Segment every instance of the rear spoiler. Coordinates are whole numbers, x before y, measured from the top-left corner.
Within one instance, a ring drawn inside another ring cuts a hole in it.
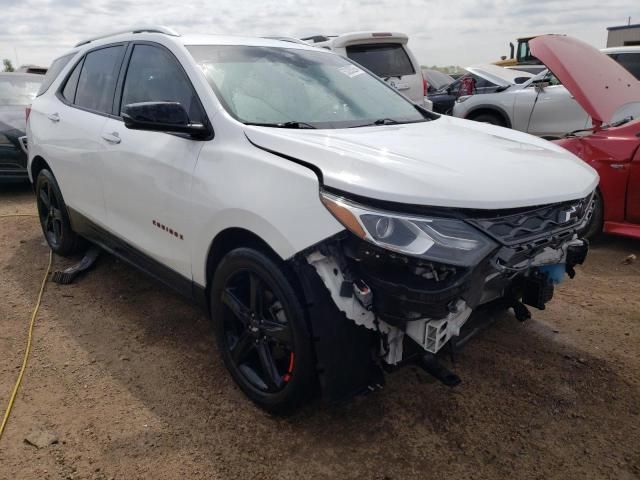
[[[406,34],[395,32],[356,32],[338,36],[332,40],[332,46],[340,48],[353,45],[377,43],[399,43],[405,45],[408,43],[408,37]]]

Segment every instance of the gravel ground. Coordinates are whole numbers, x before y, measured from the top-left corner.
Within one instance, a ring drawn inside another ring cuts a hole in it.
[[[411,366],[388,376],[385,390],[337,407],[314,403],[291,418],[274,418],[253,407],[233,384],[220,361],[205,315],[168,290],[110,256],[103,256],[96,268],[74,285],[64,286],[48,283],[35,331],[33,354],[14,411],[0,446],[0,479],[81,479],[185,478],[236,479],[308,478],[373,479],[448,478],[529,479],[640,478],[640,261],[625,266],[622,261],[632,252],[640,257],[640,242],[607,237],[596,245],[575,280],[564,282],[546,311],[534,311],[534,319],[520,324],[508,313],[470,343],[456,360],[455,370],[464,380],[455,390],[443,386]],[[0,400],[3,411],[21,363],[29,318],[46,265],[48,251],[35,218],[0,219]],[[0,214],[35,211],[32,195],[27,187],[1,187]],[[55,257],[54,269],[73,263]]]

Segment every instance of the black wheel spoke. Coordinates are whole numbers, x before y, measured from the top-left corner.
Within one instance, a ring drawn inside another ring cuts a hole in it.
[[[249,274],[250,292],[250,309],[259,319],[262,315],[262,301],[263,295],[262,285],[260,280],[257,276],[253,274]]]
[[[249,309],[234,293],[232,288],[226,288],[222,295],[222,301],[246,327],[250,323],[251,313]]]
[[[267,343],[265,342],[260,342],[256,347],[263,372],[265,382],[270,389],[279,389],[282,385],[283,381],[277,369],[271,352]]]
[[[55,236],[56,241],[59,241],[62,235],[62,225],[60,221],[54,219],[52,220],[53,228],[53,232]]]
[[[50,199],[45,187],[40,190],[39,196],[42,203],[44,207],[48,210],[50,206]]]
[[[46,185],[48,200],[49,201],[48,205],[53,205],[54,200],[54,193],[52,187],[50,183],[47,183],[47,187]]]
[[[255,339],[246,332],[244,332],[234,345],[231,350],[232,359],[236,365],[240,365],[245,360],[247,356],[255,346]]]
[[[292,338],[290,329],[288,325],[269,320],[264,320],[261,325],[261,328],[265,336],[278,342],[284,345],[292,345]]]
[[[53,210],[53,215],[54,219],[61,222],[62,220],[62,213],[60,209],[54,207],[52,210]]]

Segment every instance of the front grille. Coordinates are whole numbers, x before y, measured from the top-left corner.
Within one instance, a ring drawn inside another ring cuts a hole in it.
[[[469,218],[467,221],[488,234],[503,244],[508,245],[520,244],[534,241],[539,238],[554,235],[559,232],[575,228],[582,224],[586,215],[590,214],[592,209],[592,193],[586,197],[577,200],[542,206],[521,210],[515,213],[477,218],[479,217]]]

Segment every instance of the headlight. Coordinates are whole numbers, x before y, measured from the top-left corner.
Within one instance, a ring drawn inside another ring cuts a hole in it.
[[[462,103],[466,101],[467,99],[471,98],[471,95],[466,95],[468,96],[461,96],[456,99],[457,104],[458,103]]]
[[[492,240],[462,220],[433,217],[417,217],[375,210],[325,192],[321,192],[321,198],[324,204],[340,223],[357,236],[380,247],[408,255],[446,264],[465,266],[471,266],[476,264],[498,245]]]

